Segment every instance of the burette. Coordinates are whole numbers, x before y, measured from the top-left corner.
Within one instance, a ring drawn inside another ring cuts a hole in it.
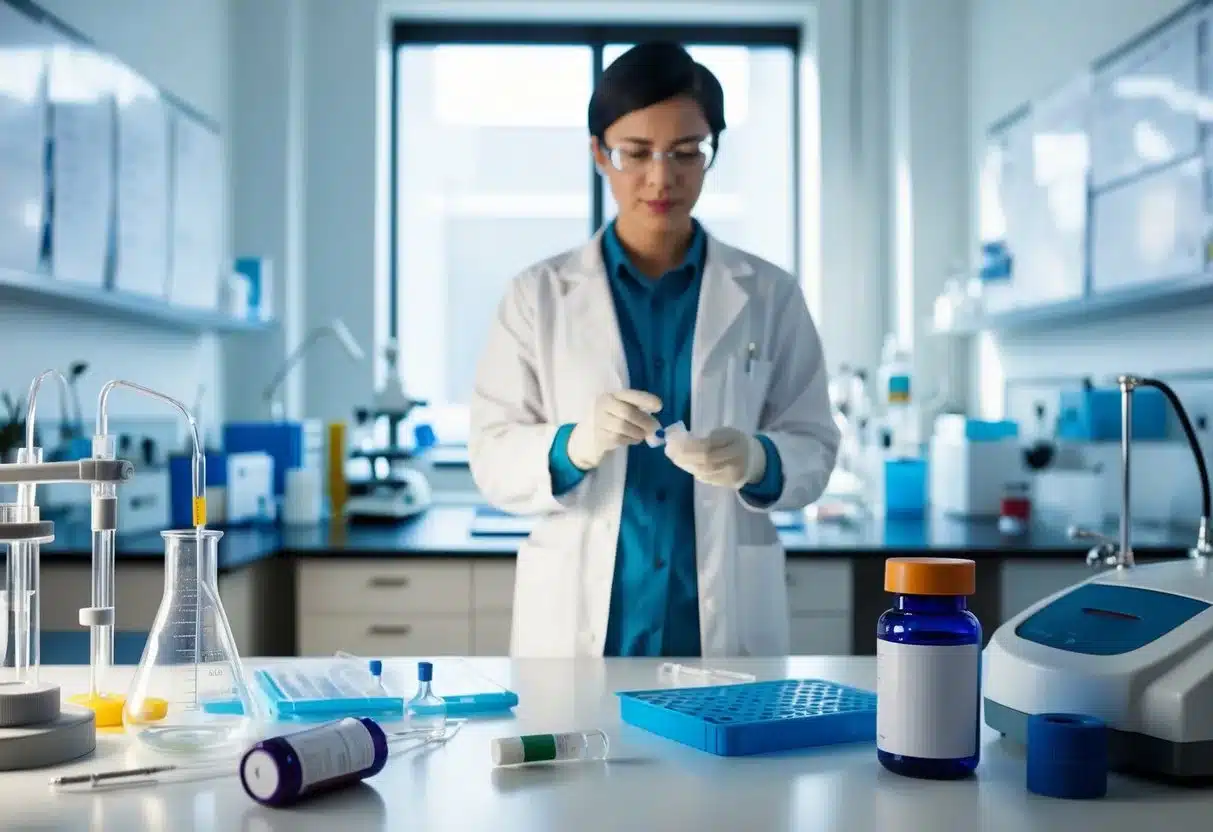
[[[105,676],[113,661],[115,559],[117,519],[117,489],[112,483],[96,483],[91,486],[92,572],[91,606],[80,610],[80,624],[90,629],[90,666],[88,694],[72,697],[72,701],[94,710],[99,728],[121,726],[124,696],[105,692]],[[115,459],[115,442],[108,429],[108,405],[110,393],[120,386],[170,405],[187,419],[193,445],[191,486],[192,490],[192,519],[200,552],[206,520],[205,459],[195,418],[181,402],[167,395],[130,381],[114,380],[105,384],[100,392],[92,451],[94,459]]]

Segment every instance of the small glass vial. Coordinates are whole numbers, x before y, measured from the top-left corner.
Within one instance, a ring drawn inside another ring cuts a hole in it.
[[[975,562],[966,558],[892,558],[886,561],[885,591],[896,595],[894,606],[880,617],[877,628],[877,758],[887,769],[901,775],[932,779],[954,779],[968,776],[976,769],[980,758],[980,657],[982,633],[979,621],[967,608],[967,597],[975,593]]]
[[[446,724],[446,709],[444,700],[433,693],[431,688],[433,672],[432,662],[418,662],[418,689],[416,695],[405,705],[409,730],[420,731],[430,736],[441,736],[445,734]]]
[[[492,758],[495,766],[508,766],[542,762],[581,761],[606,760],[609,750],[609,739],[601,729],[576,732],[528,735],[493,739],[492,744]]]

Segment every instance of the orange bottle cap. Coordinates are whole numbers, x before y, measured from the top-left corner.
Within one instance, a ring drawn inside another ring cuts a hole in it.
[[[975,593],[975,562],[969,559],[925,557],[902,557],[887,559],[885,574],[885,591],[898,594],[942,596],[967,596]]]

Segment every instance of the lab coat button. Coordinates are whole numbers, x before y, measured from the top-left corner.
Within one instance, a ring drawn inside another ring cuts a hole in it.
[[[704,604],[704,608],[706,612],[710,614],[714,614],[716,610],[716,604],[714,600],[710,598],[705,600]]]

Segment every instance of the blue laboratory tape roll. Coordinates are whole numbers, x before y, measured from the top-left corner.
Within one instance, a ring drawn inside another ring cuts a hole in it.
[[[1028,790],[1039,795],[1070,799],[1089,799],[1103,797],[1107,792],[1108,758],[1107,724],[1096,718],[1079,714],[1046,713],[1030,716],[1028,720],[1026,782]]]

